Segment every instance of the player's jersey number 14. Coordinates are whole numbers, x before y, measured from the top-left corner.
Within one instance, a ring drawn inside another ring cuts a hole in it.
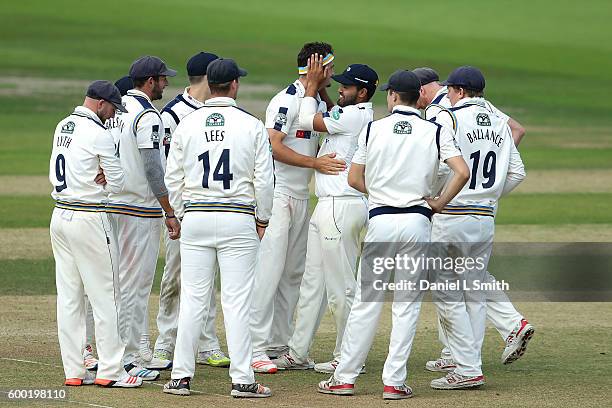
[[[219,181],[223,183],[223,189],[225,190],[230,189],[231,180],[233,180],[233,175],[230,169],[230,149],[223,149],[223,150],[213,172],[212,179],[214,181]],[[210,161],[210,151],[206,151],[198,156],[198,160],[202,161],[203,169],[202,187],[209,189],[209,185],[210,169],[211,168]]]

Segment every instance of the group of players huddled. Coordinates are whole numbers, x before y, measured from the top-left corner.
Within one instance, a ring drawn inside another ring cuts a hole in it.
[[[486,260],[478,268],[440,271],[436,279],[446,283],[464,280],[496,283],[485,267],[491,254],[498,199],[515,188],[526,175],[517,147],[524,134],[523,127],[484,99],[485,78],[477,68],[465,66],[455,69],[444,83],[431,67],[395,71],[381,87],[375,70],[364,64],[349,64],[341,74],[334,74],[334,52],[330,43],[306,43],[297,56],[298,78],[271,99],[263,122],[236,105],[242,78],[248,74],[233,61],[204,51],[187,60],[188,86],[159,112],[152,102],[161,98],[169,79],[177,74],[158,57],[146,56],[134,61],[127,76],[114,83],[98,80],[89,85],[85,101],[56,126],[50,163],[50,175],[55,203],[50,230],[56,266],[58,334],[67,386],[136,387],[159,378],[161,370],[171,370],[171,379],[162,387],[165,393],[188,396],[197,363],[229,368],[233,397],[270,397],[271,390],[255,381],[254,373],[272,374],[285,370],[310,370],[332,375],[317,385],[320,393],[351,395],[374,339],[385,296],[371,289],[371,255],[421,257],[426,243],[438,243],[433,252],[440,256],[467,256]],[[501,363],[509,364],[522,356],[535,330],[501,292],[459,290],[434,290],[442,349],[439,359],[426,362],[425,369],[445,374],[430,383],[435,389],[462,389],[482,386],[481,351],[487,318],[506,342]],[[390,345],[382,374],[384,399],[405,399],[414,394],[406,384],[407,363],[425,290],[393,295]],[[325,310],[330,310],[336,329],[335,349],[327,362],[314,363],[308,354]],[[148,310],[164,222],[167,229],[157,325],[159,335],[153,347],[149,339]],[[219,279],[228,355],[221,350],[216,330],[216,283]],[[371,101],[377,89],[386,92],[388,115],[376,121]],[[314,173],[317,204],[311,216],[309,209],[310,183]],[[332,80],[338,83],[338,100],[334,104],[327,91]],[[405,276],[397,268],[392,275],[396,283]]]

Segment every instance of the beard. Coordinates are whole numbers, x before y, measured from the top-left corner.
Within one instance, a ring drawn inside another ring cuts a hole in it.
[[[153,87],[152,92],[152,96],[151,100],[157,100],[161,99],[163,94],[163,90],[159,84],[159,83],[156,82]]]
[[[337,100],[337,105],[341,107],[343,107],[356,104],[356,95],[344,95]]]

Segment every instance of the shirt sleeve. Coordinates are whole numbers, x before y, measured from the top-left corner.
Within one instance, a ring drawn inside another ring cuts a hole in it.
[[[107,184],[104,186],[104,190],[110,193],[118,193],[122,191],[124,186],[124,173],[119,159],[116,155],[116,151],[113,137],[109,131],[105,130],[98,133],[94,145],[94,153],[98,156],[100,168],[103,170]]]
[[[167,158],[169,154],[172,136],[178,124],[178,117],[167,111],[162,111],[161,116],[163,127],[163,133],[162,144],[164,151],[164,156]]]
[[[508,172],[506,178],[502,192],[502,196],[507,194],[515,188],[525,179],[526,175],[526,171],[519,152],[514,143],[511,143],[511,148]],[[509,127],[507,127],[507,137],[511,135]],[[511,138],[508,140],[512,140]]]
[[[358,144],[357,149],[355,153],[352,158],[352,163],[362,165],[366,165],[367,151],[367,143],[371,129],[371,126],[373,122],[369,122],[363,129],[360,134],[358,140]]]
[[[439,152],[440,160],[445,161],[452,157],[461,156],[462,154],[452,134],[446,127],[440,126],[437,132],[437,140]]]
[[[490,111],[497,116],[501,118],[502,118],[503,121],[506,122],[509,120],[509,116],[497,108],[492,104],[488,101],[485,100],[485,103]]]
[[[451,110],[444,109],[438,106],[431,106],[425,109],[425,119],[436,123],[444,127],[450,131],[454,135],[456,131],[457,124],[456,119],[454,115]]]
[[[338,106],[335,106],[331,111],[323,113],[323,119],[329,135],[334,135],[339,134],[352,135],[357,131],[356,126],[359,126],[363,122],[359,120],[358,113],[355,109],[349,108],[344,109]]]
[[[161,133],[163,131],[160,127],[161,122],[157,112],[149,110],[144,112],[138,117],[135,120],[133,126],[138,148],[149,148],[159,149]]]
[[[294,121],[297,120],[299,113],[299,106],[298,99],[292,95],[287,94],[279,97],[275,97],[270,103],[267,109],[266,114],[265,128],[270,129],[274,129],[285,134],[289,134],[289,129]]]
[[[256,131],[256,144],[254,178],[254,185],[256,204],[256,222],[261,226],[267,226],[271,217],[274,189],[274,180],[271,147],[268,137],[268,134],[262,122],[258,121],[258,125]]]
[[[169,200],[170,204],[178,218],[182,218],[184,211],[183,193],[185,186],[185,175],[183,165],[183,150],[181,134],[183,126],[179,124],[172,135],[170,151],[167,161],[167,165],[164,179],[168,193]]]

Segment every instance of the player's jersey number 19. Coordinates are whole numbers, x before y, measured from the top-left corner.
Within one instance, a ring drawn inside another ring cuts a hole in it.
[[[479,182],[483,189],[491,188],[494,185],[496,176],[496,153],[493,151],[489,151],[484,157],[482,165],[482,177],[479,173],[479,170],[481,158],[481,151],[477,150],[470,155],[471,163],[471,173],[469,189],[475,190]]]

